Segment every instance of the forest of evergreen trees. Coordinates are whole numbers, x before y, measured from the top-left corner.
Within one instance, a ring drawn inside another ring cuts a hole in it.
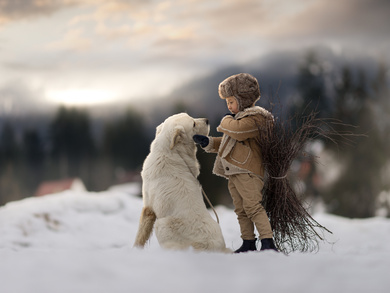
[[[335,128],[339,131],[345,131],[345,124],[353,125],[357,135],[348,144],[340,143],[323,142],[328,153],[333,155],[342,167],[338,178],[329,186],[319,188],[315,183],[316,172],[316,164],[310,162],[310,174],[304,178],[306,197],[320,197],[330,212],[348,217],[366,217],[373,216],[378,207],[378,198],[382,191],[390,191],[390,147],[390,120],[389,71],[385,64],[378,62],[376,74],[368,74],[364,67],[358,68],[347,63],[336,71],[329,71],[326,66],[314,52],[309,52],[297,71],[296,82],[296,91],[292,97],[279,97],[288,107],[288,112],[304,114],[315,107],[322,118],[334,118],[343,122]],[[100,141],[93,134],[93,127],[88,112],[83,109],[60,107],[50,122],[45,133],[33,127],[27,127],[22,130],[22,138],[17,139],[13,122],[3,121],[0,131],[0,206],[11,200],[16,200],[33,195],[39,183],[45,180],[52,180],[71,177],[78,177],[82,179],[88,190],[95,191],[103,190],[116,183],[118,170],[139,172],[143,161],[149,151],[149,146],[152,138],[146,129],[145,119],[142,114],[130,109],[125,113],[105,124]],[[213,203],[225,203],[226,184],[224,180],[211,175],[214,157],[199,150],[198,154],[202,168],[200,180]],[[180,101],[180,109],[171,113],[185,110],[185,101]],[[302,157],[297,160],[302,164],[306,159]]]
[[[373,76],[369,76],[364,67],[357,68],[345,63],[338,72],[331,71],[329,74],[314,52],[310,52],[305,61],[300,67],[297,82],[297,90],[299,94],[291,110],[295,113],[304,113],[313,108],[318,109],[320,118],[331,118],[339,120],[340,124],[335,125],[335,130],[341,133],[353,130],[354,135],[348,143],[342,142],[338,143],[323,141],[327,152],[333,155],[341,170],[339,176],[331,185],[323,187],[319,190],[315,188],[316,163],[312,162],[310,175],[305,179],[306,196],[319,197],[325,202],[328,211],[335,214],[351,217],[368,217],[373,216],[379,207],[378,195],[383,191],[389,191],[390,185],[389,169],[390,165],[390,110],[389,71],[385,64],[378,62],[376,72]],[[383,208],[388,211],[386,216],[390,216],[390,198],[388,194],[386,199],[382,201]]]
[[[88,190],[95,191],[104,190],[118,181],[116,174],[120,171],[132,170],[138,171],[149,149],[150,142],[146,135],[145,127],[142,116],[134,111],[129,110],[121,117],[105,124],[102,141],[97,141],[93,134],[90,116],[87,111],[83,109],[60,107],[49,125],[46,135],[42,135],[38,129],[28,128],[23,130],[22,139],[18,141],[12,124],[5,123],[0,133],[0,204],[30,196],[32,196],[40,183],[45,180],[55,180],[76,177],[81,178]]]

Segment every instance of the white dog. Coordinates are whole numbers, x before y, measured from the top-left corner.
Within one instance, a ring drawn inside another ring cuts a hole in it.
[[[212,218],[203,201],[201,187],[196,177],[199,175],[199,164],[196,158],[197,149],[192,137],[196,134],[208,136],[209,130],[208,120],[204,118],[195,119],[184,113],[169,117],[157,127],[156,136],[151,145],[151,150],[144,162],[142,173],[143,185],[142,189],[144,206],[142,211],[138,230],[134,246],[143,247],[150,237],[154,227],[159,244],[164,248],[171,249],[184,249],[192,247],[196,250],[204,250],[230,252],[227,248],[219,225]]]

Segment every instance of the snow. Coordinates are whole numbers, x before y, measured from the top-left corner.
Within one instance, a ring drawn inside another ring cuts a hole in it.
[[[68,293],[171,292],[290,292],[354,292],[389,292],[390,284],[389,272],[390,262],[390,220],[378,217],[369,219],[347,219],[323,213],[314,214],[314,218],[334,233],[327,235],[327,241],[322,243],[318,253],[293,253],[288,256],[271,251],[240,254],[227,254],[192,251],[166,251],[159,247],[157,239],[153,236],[146,248],[142,250],[132,248],[142,204],[138,185],[128,185],[123,188],[117,186],[105,192],[68,191],[38,198],[32,198],[10,203],[0,208],[0,293]],[[217,209],[222,230],[228,247],[235,249],[242,245],[237,221],[233,210],[218,205]]]

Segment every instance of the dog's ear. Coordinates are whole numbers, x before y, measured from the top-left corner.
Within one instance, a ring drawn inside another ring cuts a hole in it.
[[[172,137],[171,140],[170,149],[173,149],[176,144],[180,142],[181,138],[182,139],[185,132],[184,131],[184,127],[182,126],[176,126],[173,131]]]
[[[162,129],[164,122],[162,123],[156,127],[156,135],[154,136],[157,136],[162,130]]]

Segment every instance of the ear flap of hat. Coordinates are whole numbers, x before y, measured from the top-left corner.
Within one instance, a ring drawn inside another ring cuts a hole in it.
[[[173,131],[172,134],[170,146],[170,149],[173,149],[181,140],[182,139],[185,132],[184,131],[184,127],[182,126],[176,126]]]
[[[220,83],[218,90],[219,95],[221,99],[226,99],[226,98],[234,95],[233,91],[230,84],[230,79],[227,79]]]

